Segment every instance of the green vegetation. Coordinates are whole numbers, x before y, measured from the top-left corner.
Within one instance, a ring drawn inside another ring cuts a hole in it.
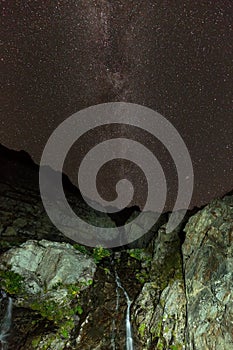
[[[132,249],[128,250],[128,252],[130,256],[131,257],[139,261],[143,260],[142,259],[142,249],[136,248],[137,249]]]
[[[30,304],[31,309],[40,312],[41,316],[49,320],[54,321],[55,324],[59,324],[59,322],[66,318],[70,318],[77,313],[81,315],[83,311],[81,306],[77,305],[73,307],[70,305],[72,301],[80,295],[81,286],[74,284],[63,286],[60,282],[54,286],[53,290],[54,289],[58,290],[61,289],[66,289],[67,293],[62,302],[57,302],[53,299],[47,298],[43,300],[36,300]],[[46,298],[46,293],[45,296]]]
[[[64,325],[62,325],[59,331],[60,331],[61,336],[66,339],[70,338],[69,337],[69,332],[66,326],[66,324]]]
[[[151,329],[151,332],[154,336],[156,338],[160,338],[162,331],[162,320],[159,320],[156,325],[154,328],[154,325]]]
[[[144,323],[142,323],[139,327],[139,333],[141,338],[143,338],[145,333],[146,328],[146,324]]]
[[[83,254],[90,256],[91,254],[89,250],[84,246],[79,244],[74,244],[73,247],[77,250]]]
[[[183,347],[182,344],[177,344],[175,345],[171,345],[170,348],[172,350],[182,350]]]
[[[38,336],[32,340],[32,345],[33,349],[38,349],[38,346],[41,340],[41,336]]]
[[[95,262],[97,264],[103,259],[111,256],[111,254],[110,250],[107,249],[102,247],[103,246],[98,246],[93,249],[93,251],[92,255]]]
[[[76,296],[79,295],[80,291],[80,286],[75,284],[69,284],[71,285],[66,285],[65,288],[68,292],[68,297],[69,299],[73,299],[75,295]],[[62,285],[61,286],[62,288]]]
[[[46,350],[52,343],[54,339],[58,338],[69,339],[71,331],[75,328],[74,317],[75,314],[81,315],[83,312],[82,305],[75,303],[73,306],[72,303],[75,299],[75,302],[79,296],[82,284],[78,285],[73,284],[64,286],[60,283],[57,283],[53,289],[58,290],[63,289],[67,291],[67,295],[61,300],[57,301],[48,297],[45,290],[45,300],[35,300],[30,304],[30,308],[35,311],[36,311],[44,318],[51,321],[58,327],[56,332],[55,337],[51,337],[42,348]],[[33,348],[38,349],[41,338],[35,338],[32,343]]]
[[[139,261],[145,265],[146,267],[150,267],[150,266],[152,259],[151,255],[147,252],[146,251],[145,249],[135,248],[136,249],[131,249],[127,251],[130,257]]]
[[[105,275],[111,275],[110,269],[106,267],[103,268],[103,269],[105,273]]]
[[[33,349],[40,350],[45,350],[52,349],[51,346],[53,346],[53,342],[56,341],[56,340],[59,335],[60,334],[50,334],[50,335],[45,341],[42,336],[38,336],[32,340],[32,345]],[[43,342],[42,343],[42,344],[39,343]]]
[[[35,311],[38,311],[43,318],[54,321],[55,324],[58,324],[64,317],[68,316],[68,317],[72,315],[73,313],[71,309],[66,306],[68,305],[58,306],[58,305],[54,300],[50,300],[44,299],[46,300],[41,300],[35,301],[30,304],[30,308]]]
[[[172,283],[175,280],[183,280],[182,267],[181,257],[178,249],[178,247],[176,251],[174,248],[174,251],[166,257],[164,259],[162,264],[153,265],[151,273],[153,277],[153,281],[155,281],[157,285],[157,289],[162,290],[164,290],[168,284],[168,283]]]
[[[2,288],[8,293],[11,294],[22,294],[24,291],[23,281],[24,281],[23,277],[13,271],[9,270],[5,271],[0,271],[0,280]]]
[[[149,272],[148,272],[145,270],[141,270],[140,272],[136,272],[136,277],[138,281],[142,284],[143,284],[149,281],[149,276],[150,278]]]
[[[131,258],[140,262],[141,267],[140,270],[136,269],[136,273],[135,276],[140,283],[143,284],[148,281],[149,281],[150,277],[150,274],[149,274],[152,258],[150,254],[144,249],[137,248],[135,249],[131,249],[127,251],[130,257]],[[130,259],[128,259],[128,266],[132,265],[131,264]]]
[[[84,246],[78,244],[74,244],[73,247],[77,250],[83,254],[87,255],[93,258],[96,264],[101,263],[99,262],[103,259],[111,256],[111,251],[101,246],[98,246],[93,249],[92,252],[90,251]]]

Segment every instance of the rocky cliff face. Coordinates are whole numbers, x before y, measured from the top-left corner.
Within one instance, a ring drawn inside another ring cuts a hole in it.
[[[233,348],[233,197],[228,196],[221,200],[216,200],[192,217],[190,219],[185,228],[186,234],[186,238],[182,247],[184,267],[184,276],[186,288],[187,308],[187,318],[186,341],[187,349],[229,349]]]
[[[232,243],[233,233],[233,196],[228,196],[221,200],[215,200],[194,215],[190,217],[182,233],[181,227],[167,236],[163,226],[158,230],[158,235],[152,242],[152,256],[150,274],[150,281],[144,285],[141,292],[135,302],[134,309],[135,321],[141,342],[141,349],[231,349],[233,342],[233,292],[233,264],[233,247]],[[183,234],[185,239],[182,245],[179,237]]]
[[[136,244],[111,251],[100,247],[93,249],[79,245],[65,237],[54,228],[43,209],[38,190],[36,171],[31,173],[30,159],[21,154],[25,162],[14,154],[8,155],[4,158],[0,151],[0,157],[5,167],[0,173],[0,298],[0,343],[3,349],[13,350],[63,350],[67,349],[86,350],[132,349],[126,346],[126,315],[129,310],[133,335],[133,350],[152,350],[156,349],[173,350],[179,349],[194,350],[213,349],[228,350],[233,348],[233,294],[233,196],[229,195],[222,199],[217,199],[194,213],[189,213],[177,229],[166,235],[166,223],[169,215],[164,215],[148,234],[146,238]],[[77,192],[73,194],[70,187],[67,191],[70,203],[88,219],[89,215],[97,221],[106,220],[106,225],[116,225],[111,219],[100,217],[83,204]]]

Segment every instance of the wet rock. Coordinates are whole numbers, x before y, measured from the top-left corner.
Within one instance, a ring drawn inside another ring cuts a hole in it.
[[[187,322],[186,349],[214,349],[223,350],[232,349],[233,339],[233,246],[233,197],[226,197],[222,200],[215,200],[191,218],[185,228],[187,234],[182,249],[184,257],[184,265],[186,286],[187,304]]]
[[[89,311],[82,319],[82,323],[77,336],[75,344],[75,350],[87,350],[91,349],[96,350],[121,349],[125,349],[126,339],[126,311],[127,305],[125,296],[122,289],[117,289],[115,270],[116,269],[120,277],[121,283],[122,285],[128,293],[131,300],[134,300],[141,288],[140,284],[135,277],[135,271],[139,264],[131,258],[131,263],[127,265],[128,259],[128,255],[126,251],[122,251],[121,253],[116,253],[114,263],[107,260],[104,263],[96,272],[93,287],[90,292],[85,303]]]

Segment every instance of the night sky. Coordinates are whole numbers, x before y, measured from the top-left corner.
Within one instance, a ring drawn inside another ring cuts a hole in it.
[[[36,0],[27,1],[17,0],[1,0],[2,25],[1,30],[1,114],[0,143],[10,148],[28,151],[33,159],[38,163],[47,140],[55,128],[64,120],[74,113],[86,107],[105,102],[119,101],[132,102],[152,108],[168,119],[176,128],[183,138],[189,150],[193,163],[195,180],[193,198],[191,206],[199,206],[208,202],[213,198],[223,195],[233,189],[233,162],[232,69],[233,65],[232,44],[233,40],[232,31],[233,4],[231,0],[213,1],[189,1],[81,0],[77,1],[71,0],[58,1]],[[72,148],[66,160],[64,170],[77,185],[78,167],[82,158],[89,149],[102,140],[118,136],[127,136],[142,143],[151,149],[160,161],[166,175],[169,190],[166,209],[171,209],[177,189],[176,169],[165,147],[152,139],[150,135],[132,127],[128,129],[112,127],[95,130],[84,136]],[[97,180],[100,192],[107,199],[114,199],[113,183],[125,173],[127,178],[132,180],[135,185],[134,205],[143,203],[146,192],[146,181],[141,170],[129,162],[114,161],[109,167],[107,163]]]

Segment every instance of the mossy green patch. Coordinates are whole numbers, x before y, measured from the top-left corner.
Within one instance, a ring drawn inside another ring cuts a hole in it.
[[[0,274],[0,279],[2,288],[8,293],[12,295],[13,294],[20,294],[24,293],[24,288],[23,281],[24,281],[23,277],[11,270],[2,271],[1,269]]]
[[[41,340],[41,336],[39,336],[35,337],[32,341],[32,345],[33,349],[38,349],[38,346]]]
[[[175,345],[171,345],[170,348],[172,350],[182,350],[183,349],[183,345],[181,344],[177,344]]]
[[[136,272],[136,275],[135,275],[138,281],[142,284],[143,284],[149,281],[149,276],[150,278],[149,272],[146,271],[146,270],[142,270],[138,272]]]
[[[75,328],[74,315],[76,314],[81,315],[83,312],[82,306],[78,302],[79,294],[81,289],[81,285],[68,285],[64,286],[59,282],[53,289],[58,291],[62,289],[66,290],[67,293],[62,300],[57,301],[49,297],[45,291],[44,299],[38,299],[31,302],[30,307],[32,310],[36,311],[44,318],[53,322],[57,329],[56,333],[47,340],[42,349],[47,349],[52,343],[56,338],[62,338],[66,340],[70,339],[70,332]],[[34,348],[41,348],[35,346]],[[36,340],[33,341],[36,342]]]
[[[111,254],[110,250],[105,248],[101,246],[100,246],[93,248],[93,252],[92,255],[94,260],[96,264],[100,262],[103,259],[111,256]]]
[[[93,258],[95,263],[97,264],[101,262],[102,259],[106,258],[111,256],[111,251],[101,246],[99,246],[95,247],[92,251],[88,250],[85,246],[78,244],[74,244],[73,247],[77,250],[83,254],[88,255],[88,256]]]
[[[141,338],[143,338],[145,333],[146,328],[146,324],[145,323],[141,323],[138,330]]]
[[[46,293],[44,300],[38,299],[34,301],[29,305],[31,309],[40,312],[41,316],[49,320],[54,321],[55,324],[58,324],[63,319],[72,317],[75,313],[81,314],[83,311],[81,305],[75,303],[75,306],[71,307],[71,302],[75,299],[77,300],[81,289],[82,288],[78,285],[73,284],[64,286],[59,283],[52,289],[65,289],[67,292],[67,294],[62,301],[56,302],[54,299],[46,298]]]
[[[91,254],[89,250],[84,246],[79,244],[74,244],[73,247],[77,250],[83,254],[90,256]]]
[[[132,249],[128,250],[128,252],[130,256],[131,257],[137,260],[141,261],[142,259],[142,249],[136,248],[137,249]]]
[[[181,256],[179,247],[176,248],[178,249],[173,249],[173,251],[167,254],[167,255],[162,261],[162,262],[156,264],[154,263],[151,269],[151,276],[153,276],[153,281],[155,281],[157,285],[157,288],[161,291],[165,289],[169,283],[174,281],[177,280],[183,280],[182,265]]]
[[[152,260],[152,258],[151,256],[145,249],[141,248],[137,248],[128,250],[127,251],[130,257],[144,263],[147,267],[149,267]]]

